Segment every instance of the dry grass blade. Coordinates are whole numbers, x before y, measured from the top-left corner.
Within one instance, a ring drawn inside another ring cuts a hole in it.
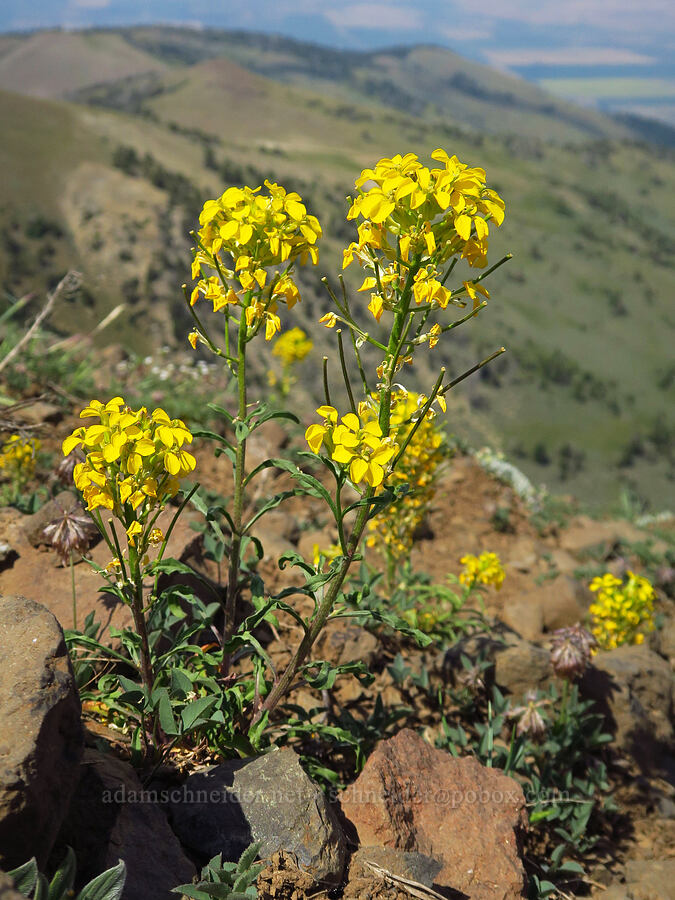
[[[437,892],[421,883],[398,876],[385,869],[374,862],[369,860],[364,860],[365,864],[377,875],[383,879],[401,887],[419,900],[447,900],[447,897]]]
[[[0,373],[19,354],[22,349],[36,332],[42,323],[50,313],[56,300],[66,287],[71,290],[78,284],[81,279],[80,274],[70,269],[58,284],[53,292],[48,294],[47,302],[28,330],[18,342],[0,362]]]

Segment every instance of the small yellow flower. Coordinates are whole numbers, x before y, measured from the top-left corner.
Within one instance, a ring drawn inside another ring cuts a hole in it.
[[[613,649],[624,644],[640,644],[644,642],[644,632],[654,630],[653,616],[654,610],[653,601],[655,596],[653,587],[647,579],[628,570],[625,583],[610,573],[594,578],[589,585],[590,590],[598,596],[589,609],[591,616],[591,630],[602,649]]]
[[[385,467],[395,454],[398,447],[391,439],[382,437],[382,432],[379,425],[376,421],[361,422],[357,414],[349,413],[342,416],[338,422],[338,414],[334,407],[324,406],[316,410],[324,419],[324,425],[315,424],[308,427],[305,437],[312,451],[317,454],[324,444],[332,459],[348,469],[350,479],[355,485],[363,481],[371,487],[379,487],[385,476]]]
[[[479,557],[469,554],[462,557],[460,561],[464,568],[459,577],[461,583],[471,587],[477,584],[493,585],[500,590],[505,577],[505,573],[497,554],[485,551]]]
[[[272,353],[283,362],[284,367],[290,367],[302,361],[312,350],[313,344],[304,331],[298,327],[294,327],[280,336],[275,343]]]

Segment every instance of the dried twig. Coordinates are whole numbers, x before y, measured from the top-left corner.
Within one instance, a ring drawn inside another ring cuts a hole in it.
[[[396,875],[387,870],[370,860],[364,860],[365,864],[377,875],[381,878],[396,885],[400,885],[404,890],[419,900],[448,900],[446,897],[423,884]]]
[[[28,330],[18,342],[0,362],[0,373],[18,354],[35,333],[45,319],[50,313],[56,300],[65,288],[68,287],[72,289],[73,285],[78,283],[81,277],[79,273],[69,270],[56,287],[54,291],[47,296],[47,302],[45,306],[37,316],[33,323]]]

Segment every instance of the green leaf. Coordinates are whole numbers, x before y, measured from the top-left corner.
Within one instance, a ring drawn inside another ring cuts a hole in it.
[[[398,632],[414,638],[420,647],[428,647],[434,640],[428,635],[412,626],[402,618],[392,613],[380,610],[361,609],[352,611],[332,618],[352,618],[364,625],[372,624],[374,622],[386,625]]]
[[[206,439],[215,441],[223,446],[234,449],[230,441],[228,441],[225,437],[207,429],[193,429],[192,432],[193,437]]]
[[[114,867],[107,870],[96,877],[86,885],[78,895],[77,900],[118,900],[122,895],[126,878],[126,867],[123,861],[119,860],[118,864]]]
[[[235,421],[235,435],[238,442],[241,443],[246,440],[251,432],[251,429],[247,423],[240,421]]]
[[[208,403],[207,407],[215,412],[219,413],[221,415],[230,423],[234,423],[234,418],[230,412],[224,408],[218,405],[212,403]]]
[[[252,843],[247,849],[245,849],[242,854],[237,865],[237,871],[240,873],[245,872],[255,861],[258,855],[261,845],[261,841]]]
[[[200,889],[198,885],[190,884],[184,884],[171,889],[171,891],[196,900],[209,900],[212,895],[203,890]],[[200,882],[200,884],[209,885],[207,882]]]
[[[208,696],[195,699],[185,706],[181,712],[181,717],[185,731],[192,729],[201,717],[211,710],[216,703],[218,698],[214,696]]]
[[[33,895],[33,900],[48,900],[49,892],[49,886],[46,877],[39,872]]]
[[[72,888],[74,883],[76,868],[76,857],[71,847],[67,847],[66,855],[53,877],[49,887],[49,900],[62,900]]]
[[[118,675],[118,681],[123,690],[128,693],[138,693],[143,694],[143,689],[141,685],[129,678],[123,675]]]
[[[171,681],[171,686],[172,692],[176,693],[181,692],[185,694],[192,690],[192,681],[184,669],[178,668],[172,668],[170,673]]]
[[[161,688],[153,693],[153,699],[158,698],[157,706],[160,725],[164,732],[168,735],[175,736],[180,733],[175,719],[173,713],[167,688]]]
[[[6,873],[12,879],[15,889],[25,897],[29,897],[34,888],[38,878],[39,873],[37,863],[34,856],[29,861],[15,869]]]
[[[244,526],[242,533],[246,533],[265,513],[277,507],[285,500],[293,496],[298,496],[301,492],[297,490],[287,490],[279,493],[270,498],[263,506]]]
[[[169,574],[185,574],[196,577],[199,577],[194,569],[174,558],[170,557],[161,560],[157,560],[151,563],[147,571],[153,575],[158,573]]]

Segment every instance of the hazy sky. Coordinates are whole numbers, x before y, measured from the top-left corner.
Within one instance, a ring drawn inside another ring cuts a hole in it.
[[[481,0],[326,0],[29,0],[0,0],[0,31],[56,26],[73,27],[162,22],[279,32],[307,40],[350,47],[366,48],[396,43],[433,42],[443,44],[469,56],[490,58],[494,62],[517,63],[523,55],[526,61],[582,62],[591,47],[593,59],[638,64],[667,59],[675,44],[675,3],[671,0]]]

